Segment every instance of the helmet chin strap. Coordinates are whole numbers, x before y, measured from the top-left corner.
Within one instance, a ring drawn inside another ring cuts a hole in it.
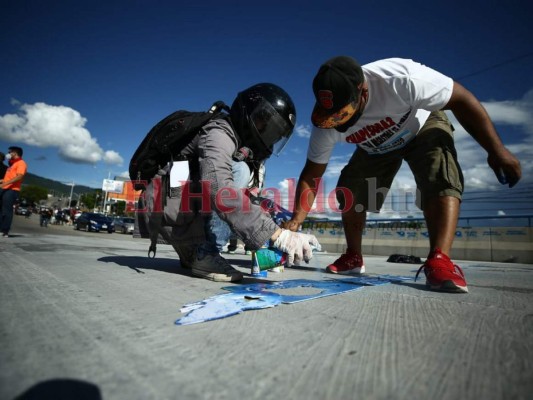
[[[253,159],[253,152],[250,148],[245,146],[240,146],[234,153],[232,157],[235,161],[239,162],[240,161],[249,161]],[[242,139],[240,134],[239,133],[238,129],[236,129],[235,125],[231,118],[228,117],[227,120],[230,124],[236,137],[238,142],[242,142]]]
[[[233,155],[233,159],[236,161],[249,161],[253,159],[253,152],[250,148],[243,146],[236,150]]]

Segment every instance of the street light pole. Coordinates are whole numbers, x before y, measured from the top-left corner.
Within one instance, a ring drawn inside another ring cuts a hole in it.
[[[74,182],[72,182],[71,185],[71,189],[69,197],[69,200],[67,206],[70,210],[72,198],[74,186],[75,186]]]

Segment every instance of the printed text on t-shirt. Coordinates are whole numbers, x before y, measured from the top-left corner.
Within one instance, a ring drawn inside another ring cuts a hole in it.
[[[407,120],[411,112],[410,111],[403,115],[397,123],[390,117],[385,118],[376,123],[370,124],[346,137],[346,142],[358,144],[362,142],[368,141],[377,147],[385,142],[401,129],[402,124]],[[375,138],[378,134],[379,136]]]

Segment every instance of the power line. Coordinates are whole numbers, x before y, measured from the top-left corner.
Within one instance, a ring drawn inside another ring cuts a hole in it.
[[[514,62],[533,56],[533,52],[532,52],[510,59],[506,60],[496,64],[491,65],[482,69],[469,73],[460,77],[455,78],[455,80],[463,80],[471,77],[488,71]]]

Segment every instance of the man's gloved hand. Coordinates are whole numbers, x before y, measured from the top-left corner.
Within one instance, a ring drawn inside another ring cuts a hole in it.
[[[287,254],[288,258],[287,260],[288,266],[295,265],[299,265],[303,259],[307,264],[312,257],[312,250],[314,248],[320,251],[321,247],[316,237],[312,235],[294,232],[282,228],[282,231],[273,244],[273,247],[275,247]]]

